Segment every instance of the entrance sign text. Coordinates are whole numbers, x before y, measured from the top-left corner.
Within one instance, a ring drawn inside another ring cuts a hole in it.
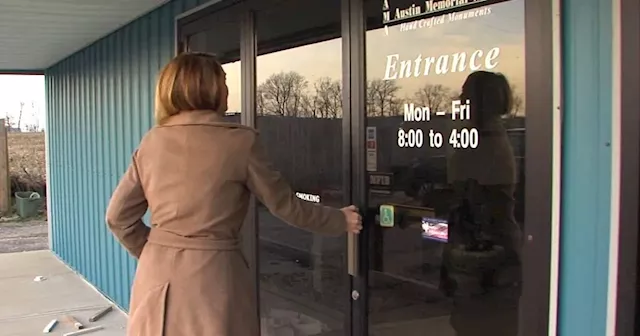
[[[461,12],[456,12],[435,16],[425,17],[411,21],[404,22],[400,23],[399,28],[400,32],[402,32],[432,27],[452,22],[456,22],[469,19],[477,18],[489,15],[493,12],[490,6],[484,6],[486,7],[481,7],[474,10],[468,10]]]
[[[486,0],[427,0],[422,3],[414,3],[407,7],[399,8],[401,7],[392,8],[389,3],[391,0],[383,0],[382,9],[382,19],[384,24],[387,24],[402,20],[421,17],[431,15],[450,10],[457,9],[462,10],[466,7],[488,1]]]
[[[451,72],[475,71],[483,69],[488,70],[495,68],[498,64],[500,53],[500,47],[495,47],[488,50],[476,50],[468,55],[466,52],[461,52],[450,55],[430,56],[423,58],[422,54],[417,55],[414,59],[402,59],[400,54],[395,54],[387,55],[384,80],[392,80],[411,77],[428,76],[433,72],[437,75],[442,75]]]

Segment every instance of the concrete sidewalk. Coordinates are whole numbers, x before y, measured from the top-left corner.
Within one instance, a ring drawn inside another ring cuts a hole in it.
[[[58,324],[49,335],[63,335],[76,329],[64,321],[63,317],[68,314],[73,316],[87,327],[104,326],[103,330],[90,333],[86,335],[107,336],[120,336],[125,335],[126,315],[116,308],[98,321],[91,323],[87,320],[98,311],[112,304],[53,255],[50,251],[31,252],[0,254],[0,336],[30,336],[42,333],[45,326],[53,319],[58,319]],[[33,281],[38,276],[46,277],[43,281]]]

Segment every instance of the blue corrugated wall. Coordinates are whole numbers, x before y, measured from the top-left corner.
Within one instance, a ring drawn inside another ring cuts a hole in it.
[[[563,173],[563,200],[562,213],[559,324],[558,336],[605,336],[607,296],[610,219],[611,175],[611,158],[612,96],[611,92],[612,72],[612,0],[564,0],[563,5],[563,77],[564,82]]]
[[[46,70],[47,120],[50,172],[49,183],[53,252],[124,309],[128,309],[130,284],[134,275],[135,263],[117,243],[106,229],[104,215],[110,195],[129,162],[130,156],[142,136],[152,126],[152,102],[155,76],[160,67],[172,57],[174,50],[174,17],[206,1],[202,0],[174,0],[149,13]]]

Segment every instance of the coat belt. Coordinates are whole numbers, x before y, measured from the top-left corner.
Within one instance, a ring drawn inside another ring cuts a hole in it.
[[[163,230],[155,228],[150,231],[147,241],[151,243],[168,247],[196,250],[228,251],[239,250],[240,248],[240,241],[237,239],[216,239],[212,237],[187,237]]]

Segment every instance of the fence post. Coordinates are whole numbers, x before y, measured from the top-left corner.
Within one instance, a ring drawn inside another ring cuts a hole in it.
[[[8,138],[7,129],[4,118],[0,118],[0,212],[4,215],[8,214],[12,205],[10,191],[11,191],[11,187],[9,171],[8,144]]]

